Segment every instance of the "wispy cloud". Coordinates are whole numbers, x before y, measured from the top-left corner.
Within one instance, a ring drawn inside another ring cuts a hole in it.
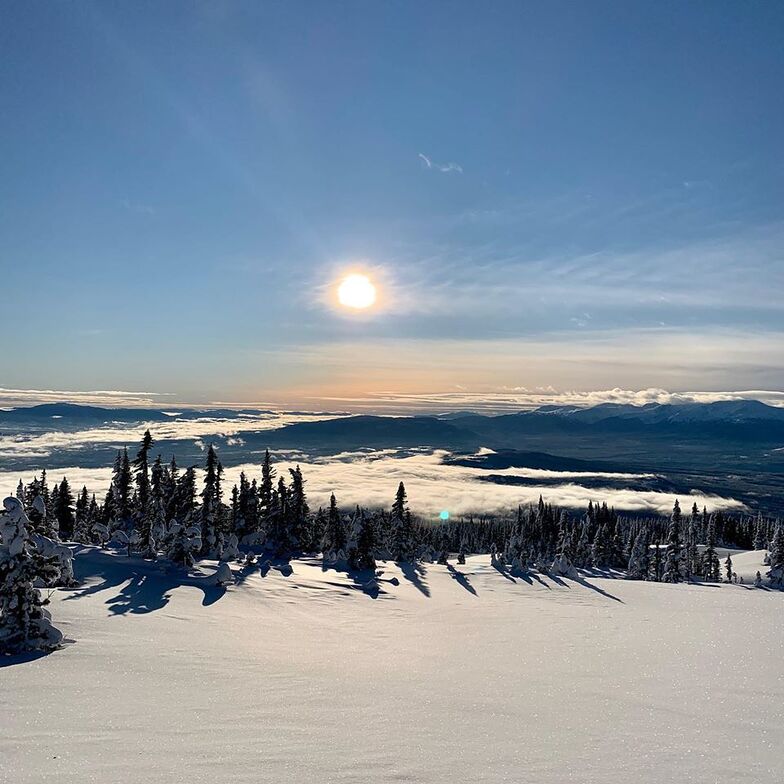
[[[709,329],[650,328],[646,329],[565,331],[531,337],[484,339],[369,338],[365,340],[308,345],[287,351],[284,357],[267,359],[272,364],[282,363],[286,372],[307,372],[308,386],[287,389],[287,393],[307,407],[354,406],[350,399],[365,401],[365,409],[382,406],[388,393],[391,409],[409,395],[452,392],[452,400],[461,395],[453,392],[457,384],[469,390],[478,404],[514,388],[572,390],[628,390],[649,389],[710,391],[777,390],[784,388],[784,333]]]
[[[437,163],[431,158],[422,153],[418,153],[418,156],[427,169],[433,169],[445,173],[453,172],[463,174],[463,169],[461,165],[455,162],[441,163]]]
[[[124,406],[133,407],[158,405],[162,402],[162,398],[172,397],[173,393],[138,391],[104,390],[85,391],[44,389],[27,389],[0,387],[0,406],[21,406],[64,401],[88,405],[104,405],[116,407]]]
[[[396,413],[443,413],[455,411],[474,411],[486,414],[495,414],[531,410],[546,405],[585,407],[606,403],[612,403],[642,406],[650,403],[669,404],[707,403],[731,400],[758,400],[773,406],[784,407],[784,391],[760,390],[701,392],[672,392],[662,389],[652,388],[641,390],[616,389],[587,391],[572,390],[560,391],[550,388],[536,388],[514,387],[495,391],[472,392],[464,389],[458,392],[429,393],[381,393],[365,396],[328,398],[329,402],[357,411]]]
[[[121,202],[123,208],[129,211],[150,215],[155,215],[155,208],[148,204],[134,202],[128,199],[123,199]]]

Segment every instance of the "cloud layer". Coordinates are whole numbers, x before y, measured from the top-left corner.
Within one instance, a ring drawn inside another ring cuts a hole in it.
[[[701,508],[741,511],[746,507],[735,499],[692,493],[686,497],[664,492],[582,487],[579,483],[580,478],[635,478],[631,475],[560,472],[513,468],[491,473],[530,478],[564,479],[562,484],[514,486],[483,481],[489,472],[482,469],[444,464],[445,451],[415,453],[400,458],[392,449],[376,452],[352,452],[328,458],[300,460],[312,506],[327,505],[330,494],[334,492],[341,506],[350,509],[354,504],[389,507],[399,481],[405,482],[413,511],[433,519],[444,509],[454,516],[487,513],[506,513],[522,504],[536,503],[540,495],[549,503],[583,509],[589,501],[604,502],[629,512],[669,514],[677,496],[685,507],[695,503]],[[112,469],[67,468],[50,473],[52,482],[65,475],[75,487],[87,486],[89,490],[103,495],[109,484]],[[33,471],[18,473],[0,472],[0,493],[13,493],[20,478],[27,483],[33,477]],[[238,482],[241,470],[251,477],[258,476],[260,468],[256,463],[226,468],[226,488]],[[278,472],[288,478],[287,469],[296,465],[292,460],[282,460],[276,464]]]
[[[206,417],[195,419],[174,419],[164,422],[142,422],[126,425],[116,423],[73,431],[61,431],[53,430],[41,433],[9,434],[0,434],[0,458],[46,458],[56,450],[74,451],[97,446],[111,446],[117,448],[138,444],[146,429],[151,430],[156,441],[173,440],[198,440],[212,436],[230,437],[235,445],[240,441],[237,437],[240,433],[257,432],[276,429],[290,424],[328,419],[337,415],[281,412],[272,414],[244,415],[238,418]]]

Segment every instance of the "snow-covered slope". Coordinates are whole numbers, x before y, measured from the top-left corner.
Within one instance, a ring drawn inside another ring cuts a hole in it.
[[[465,567],[428,565],[407,574],[385,564],[377,599],[342,573],[322,571],[319,561],[295,561],[291,575],[272,566],[264,577],[256,566],[226,591],[192,578],[186,586],[159,566],[87,549],[74,562],[86,581],[80,588],[56,592],[51,609],[55,622],[74,643],[51,655],[0,669],[0,780],[5,784],[264,782],[528,782],[539,784],[634,782],[754,782],[778,780],[784,773],[784,692],[780,656],[784,642],[784,594],[737,585],[677,586],[588,577],[583,583],[536,576],[527,581],[497,572],[484,556],[469,558]],[[735,556],[748,569],[762,555]]]

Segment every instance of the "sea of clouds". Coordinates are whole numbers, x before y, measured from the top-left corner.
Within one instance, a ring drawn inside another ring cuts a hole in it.
[[[349,508],[357,504],[372,507],[390,507],[398,482],[405,483],[412,509],[423,516],[434,517],[444,510],[455,516],[485,513],[506,513],[522,504],[536,503],[541,495],[547,502],[572,508],[583,508],[590,502],[605,502],[621,510],[640,513],[669,514],[678,496],[682,507],[689,507],[696,502],[699,508],[741,511],[746,507],[735,499],[695,493],[679,496],[666,492],[581,486],[580,479],[632,480],[651,475],[584,472],[564,472],[523,468],[493,469],[492,475],[548,480],[547,484],[508,485],[485,481],[490,471],[480,468],[454,465],[444,461],[450,454],[442,450],[399,453],[395,449],[341,453],[330,457],[311,458],[306,455],[281,455],[275,469],[288,479],[288,469],[298,464],[302,469],[311,506],[326,505],[333,491],[342,507]],[[74,488],[85,486],[102,497],[111,480],[111,467],[89,468],[72,467],[50,472],[49,479],[54,482],[66,475]],[[33,478],[34,471],[10,472],[0,470],[0,491],[5,495],[13,493],[20,478],[25,484]],[[256,462],[226,468],[225,485],[227,492],[244,471],[249,478],[260,477],[260,467]]]

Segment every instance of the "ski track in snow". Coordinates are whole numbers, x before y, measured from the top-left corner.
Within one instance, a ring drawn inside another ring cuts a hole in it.
[[[3,784],[87,783],[160,784],[215,782],[515,782],[537,784],[640,782],[754,782],[778,780],[784,773],[784,687],[780,659],[784,638],[784,593],[736,585],[666,585],[587,576],[580,581],[499,573],[485,556],[470,557],[466,566],[425,564],[416,569],[381,563],[380,593],[375,599],[347,574],[323,569],[317,559],[294,560],[290,576],[273,563],[266,574],[233,566],[239,582],[225,591],[200,578],[165,573],[164,566],[84,547],[74,562],[83,585],[53,593],[53,621],[74,643],[47,656],[0,667],[0,780]],[[761,564],[761,553],[734,554],[735,570],[750,583]],[[205,575],[216,565],[202,563]]]

